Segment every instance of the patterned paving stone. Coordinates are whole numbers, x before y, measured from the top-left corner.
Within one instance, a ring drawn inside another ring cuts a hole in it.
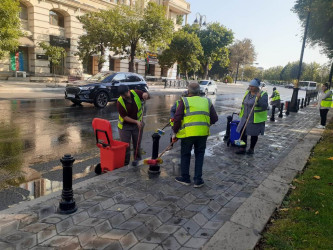
[[[180,228],[177,232],[174,233],[174,236],[179,244],[182,245],[184,245],[191,237],[191,236],[184,228]]]
[[[113,240],[118,240],[125,236],[125,235],[129,233],[130,232],[126,230],[112,229],[112,230],[100,236],[100,238],[112,239]]]
[[[133,246],[138,243],[138,241],[133,233],[130,233],[120,239],[120,243],[123,249],[129,249]]]
[[[174,237],[168,237],[164,242],[163,240],[162,245],[163,249],[168,250],[176,250],[180,248],[181,247],[180,245]]]

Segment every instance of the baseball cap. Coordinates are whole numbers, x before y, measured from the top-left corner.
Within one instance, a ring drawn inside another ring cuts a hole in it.
[[[260,80],[256,78],[254,78],[254,79],[250,81],[249,86],[259,87],[260,85]]]

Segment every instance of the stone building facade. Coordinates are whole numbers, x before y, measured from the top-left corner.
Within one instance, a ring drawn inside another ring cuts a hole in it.
[[[85,34],[81,24],[76,17],[92,11],[96,11],[115,7],[118,4],[122,4],[131,5],[135,4],[135,0],[20,0],[21,11],[20,15],[21,23],[21,27],[26,36],[19,39],[20,45],[18,51],[9,55],[4,59],[0,60],[0,79],[6,79],[11,76],[15,76],[15,72],[25,72],[29,76],[45,76],[53,74],[78,76],[84,73],[93,74],[97,73],[97,58],[92,57],[88,68],[83,69],[82,64],[75,54],[77,51],[77,42],[80,36]],[[135,71],[143,75],[147,74],[153,77],[163,77],[174,78],[176,75],[176,69],[175,65],[172,69],[163,70],[160,68],[154,55],[151,55],[148,68],[145,61],[146,60],[136,59],[135,64]],[[190,4],[184,0],[152,0],[162,5],[166,6],[167,11],[166,15],[174,21],[176,29],[180,27],[176,22],[178,16],[184,16],[187,24],[187,16],[190,12]],[[50,63],[39,45],[40,42],[45,42],[55,46],[59,46],[65,48],[67,54],[60,66],[54,69]],[[103,70],[123,71],[124,72],[128,71],[128,60],[121,60],[111,52],[106,53],[106,61],[103,66]]]

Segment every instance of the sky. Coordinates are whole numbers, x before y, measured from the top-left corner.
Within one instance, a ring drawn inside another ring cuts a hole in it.
[[[295,2],[294,0],[187,0],[191,5],[191,13],[188,17],[188,23],[192,24],[195,19],[197,13],[206,16],[206,22],[218,22],[234,32],[234,39],[241,40],[245,38],[251,39],[257,53],[256,66],[266,69],[271,67],[280,66],[284,66],[289,62],[299,61],[301,52],[302,42],[304,31],[299,20],[297,15],[291,10]],[[308,63],[315,62],[322,64],[326,63],[330,60],[320,52],[320,47],[313,48],[307,45],[304,52],[303,62]]]

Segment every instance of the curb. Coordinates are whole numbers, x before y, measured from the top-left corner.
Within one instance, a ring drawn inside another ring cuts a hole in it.
[[[264,230],[275,210],[280,207],[284,198],[289,191],[290,185],[295,176],[303,171],[313,148],[319,141],[322,138],[323,130],[314,128],[309,131],[309,132],[277,166],[274,170],[234,213],[228,222],[226,222],[206,244],[203,249],[208,250],[234,249],[241,250],[253,249],[260,240],[262,231]],[[332,111],[328,116],[328,120],[333,118]]]

